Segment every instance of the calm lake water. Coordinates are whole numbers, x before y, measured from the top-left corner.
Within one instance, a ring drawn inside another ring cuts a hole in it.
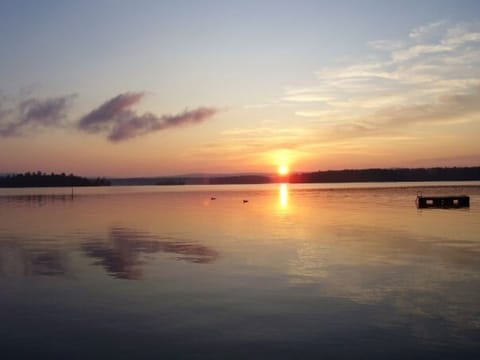
[[[57,359],[124,358],[341,358],[390,359],[395,358],[480,359],[480,183],[269,185],[76,188],[72,197],[70,189],[0,189],[0,355],[1,359],[42,358]],[[427,194],[469,194],[472,206],[468,209],[417,209],[414,202],[417,191]]]

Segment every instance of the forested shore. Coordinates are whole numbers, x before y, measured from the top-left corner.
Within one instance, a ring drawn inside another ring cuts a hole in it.
[[[1,177],[0,178],[0,187],[51,187],[96,186],[108,186],[112,183],[107,179],[98,177],[93,179],[77,176],[73,174],[68,175],[64,173],[59,174],[51,173],[50,174],[39,172],[30,172],[15,174],[11,174]]]

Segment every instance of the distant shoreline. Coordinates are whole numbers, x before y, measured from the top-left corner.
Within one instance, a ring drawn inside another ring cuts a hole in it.
[[[223,176],[219,175],[213,176],[204,175],[192,176],[138,177],[140,178],[108,178],[112,185],[157,185],[161,186],[182,185],[206,185],[251,184],[288,183],[342,183],[391,182],[417,182],[440,181],[480,181],[480,167],[437,167],[435,168],[368,169],[358,169],[332,170],[311,172],[295,173],[283,176],[277,175],[242,175],[244,174]]]
[[[0,188],[8,188],[47,187],[73,187],[96,186],[109,186],[111,185],[110,181],[104,178],[96,178],[92,179],[78,176],[71,174],[68,175],[64,173],[58,174],[53,173],[47,174],[39,171],[37,172],[29,172],[17,174],[7,175],[0,177]]]
[[[283,176],[277,175],[264,175],[260,174],[250,175],[241,174],[237,175],[217,175],[213,176],[203,175],[151,177],[121,178],[87,178],[74,175],[58,174],[46,174],[42,172],[7,175],[0,177],[0,188],[43,187],[113,186],[127,186],[156,185],[161,186],[184,185],[218,185],[288,183],[363,183],[375,182],[379,183],[398,182],[465,181],[480,181],[480,166],[476,167],[452,167],[383,169],[356,169],[336,170],[296,173]]]

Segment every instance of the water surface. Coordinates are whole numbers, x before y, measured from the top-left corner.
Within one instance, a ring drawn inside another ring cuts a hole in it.
[[[191,186],[82,188],[70,189],[0,189],[0,352],[3,358],[154,358],[414,358],[480,358],[480,183],[337,184],[303,185],[281,184],[238,186]],[[471,209],[416,209],[414,201],[418,190],[425,195],[467,194],[471,196]]]

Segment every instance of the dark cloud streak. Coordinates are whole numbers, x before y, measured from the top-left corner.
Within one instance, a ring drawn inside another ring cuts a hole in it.
[[[83,131],[94,134],[100,133],[106,135],[109,141],[118,142],[130,139],[153,132],[160,131],[172,128],[202,123],[215,115],[219,110],[208,107],[201,107],[191,110],[186,110],[178,114],[158,116],[149,112],[140,114],[130,109],[141,101],[145,94],[141,92],[127,92],[115,96],[84,116],[77,123],[69,125]],[[64,121],[67,117],[67,113],[76,95],[68,95],[59,97],[43,99],[31,98],[13,104],[4,97],[0,97],[0,137],[11,137],[25,135],[43,128],[52,128],[67,125]]]
[[[145,94],[141,92],[126,92],[128,93],[121,94],[107,101],[97,108],[93,110],[88,114],[80,119],[78,126],[79,128],[88,132],[95,133],[107,129],[111,123],[116,121],[119,117],[128,113],[128,108],[134,105],[140,101]]]
[[[107,138],[113,142],[117,142],[126,140],[153,132],[165,130],[171,128],[201,123],[214,116],[219,111],[214,108],[202,107],[192,110],[186,110],[180,114],[158,116],[152,113],[138,114],[130,109],[134,105],[138,103],[143,97],[145,93],[138,93],[128,92],[117,96],[109,100],[80,119],[78,126],[79,129],[92,133],[107,133]]]
[[[19,136],[42,127],[46,128],[58,126],[66,119],[67,111],[70,107],[76,95],[67,95],[61,97],[46,99],[40,99],[32,98],[22,101],[15,107],[2,110],[3,106],[0,105],[0,137],[6,137]]]
[[[153,114],[149,113],[139,116],[133,116],[124,121],[121,121],[116,124],[108,136],[109,140],[114,141],[120,141],[128,139],[151,132],[164,130],[170,128],[196,124],[203,122],[217,113],[217,109],[202,107],[194,110],[188,111],[175,115],[165,115],[161,117],[158,117]],[[132,115],[130,111],[128,115]]]

